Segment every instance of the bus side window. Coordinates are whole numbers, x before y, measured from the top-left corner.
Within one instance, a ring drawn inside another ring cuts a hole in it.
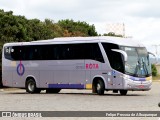
[[[98,43],[88,43],[90,44],[86,44],[85,47],[85,57],[86,59],[90,59],[98,61],[104,63],[104,60],[101,52],[99,47]]]
[[[57,59],[64,60],[72,60],[75,59],[73,60],[79,59],[77,60],[81,59],[85,59],[84,56],[84,52],[85,54],[84,49],[84,44],[67,44],[63,45],[64,44],[60,45],[56,48],[55,49],[55,55]]]
[[[51,47],[53,47],[49,45],[45,46],[41,45],[40,48],[40,52],[41,50],[40,54],[41,52],[40,57],[41,55],[40,59],[43,60],[51,60],[51,54],[52,56],[51,51]]]
[[[14,46],[11,48],[15,50],[11,53],[11,56],[14,61],[15,60],[22,60],[22,53],[21,46]]]
[[[121,54],[116,52],[112,51],[112,49],[119,49],[118,45],[117,45],[110,43],[102,43],[103,46],[107,55],[109,61],[112,68],[121,72],[124,72],[124,67],[123,58]]]
[[[60,59],[59,50],[59,45],[52,45],[53,50],[52,48],[53,61],[54,60],[59,60]]]
[[[85,44],[77,44],[73,45],[72,51],[72,55],[74,59],[85,59],[85,53],[84,55],[85,51]]]
[[[104,63],[104,60],[101,52],[98,44],[95,44],[93,48],[93,53],[92,51],[93,57],[94,59],[103,63]]]
[[[14,50],[12,47],[6,47],[8,46],[4,47],[4,57],[7,59],[12,60],[12,58],[11,54],[15,51]],[[12,50],[13,52],[11,52]]]

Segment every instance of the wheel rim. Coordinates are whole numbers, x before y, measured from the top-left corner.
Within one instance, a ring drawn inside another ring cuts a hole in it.
[[[99,83],[97,83],[97,90],[98,92],[101,88],[101,87]]]
[[[34,83],[30,82],[28,85],[29,92],[30,91],[34,91],[35,85],[34,87]]]

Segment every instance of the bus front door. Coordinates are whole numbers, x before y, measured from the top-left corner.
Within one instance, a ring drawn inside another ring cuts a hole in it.
[[[118,72],[114,70],[112,70],[112,85],[113,87],[111,88],[116,89],[122,89],[123,88],[123,84],[122,81],[123,83],[122,79],[122,75]]]

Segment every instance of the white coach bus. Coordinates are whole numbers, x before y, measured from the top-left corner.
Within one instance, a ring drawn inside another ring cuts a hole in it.
[[[57,38],[49,40],[45,40],[28,42],[8,43],[4,44],[3,48],[2,61],[2,81],[4,86],[20,88],[25,88],[28,93],[40,93],[42,90],[46,90],[47,93],[58,93],[62,89],[91,89],[93,93],[96,93],[100,95],[104,94],[105,89],[107,91],[112,90],[115,94],[119,91],[121,95],[126,95],[128,91],[146,91],[151,89],[152,80],[151,71],[151,64],[149,59],[149,55],[145,47],[141,44],[128,38],[108,37],[70,37],[66,38]]]

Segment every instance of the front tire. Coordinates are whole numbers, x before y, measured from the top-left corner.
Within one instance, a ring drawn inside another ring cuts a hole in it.
[[[40,93],[42,91],[36,87],[36,83],[35,80],[32,79],[32,78],[30,79],[26,82],[26,92],[33,94],[34,93]]]
[[[96,84],[96,88],[95,86],[97,94],[99,95],[103,95],[104,93],[105,88],[104,83],[102,80],[98,80]]]

